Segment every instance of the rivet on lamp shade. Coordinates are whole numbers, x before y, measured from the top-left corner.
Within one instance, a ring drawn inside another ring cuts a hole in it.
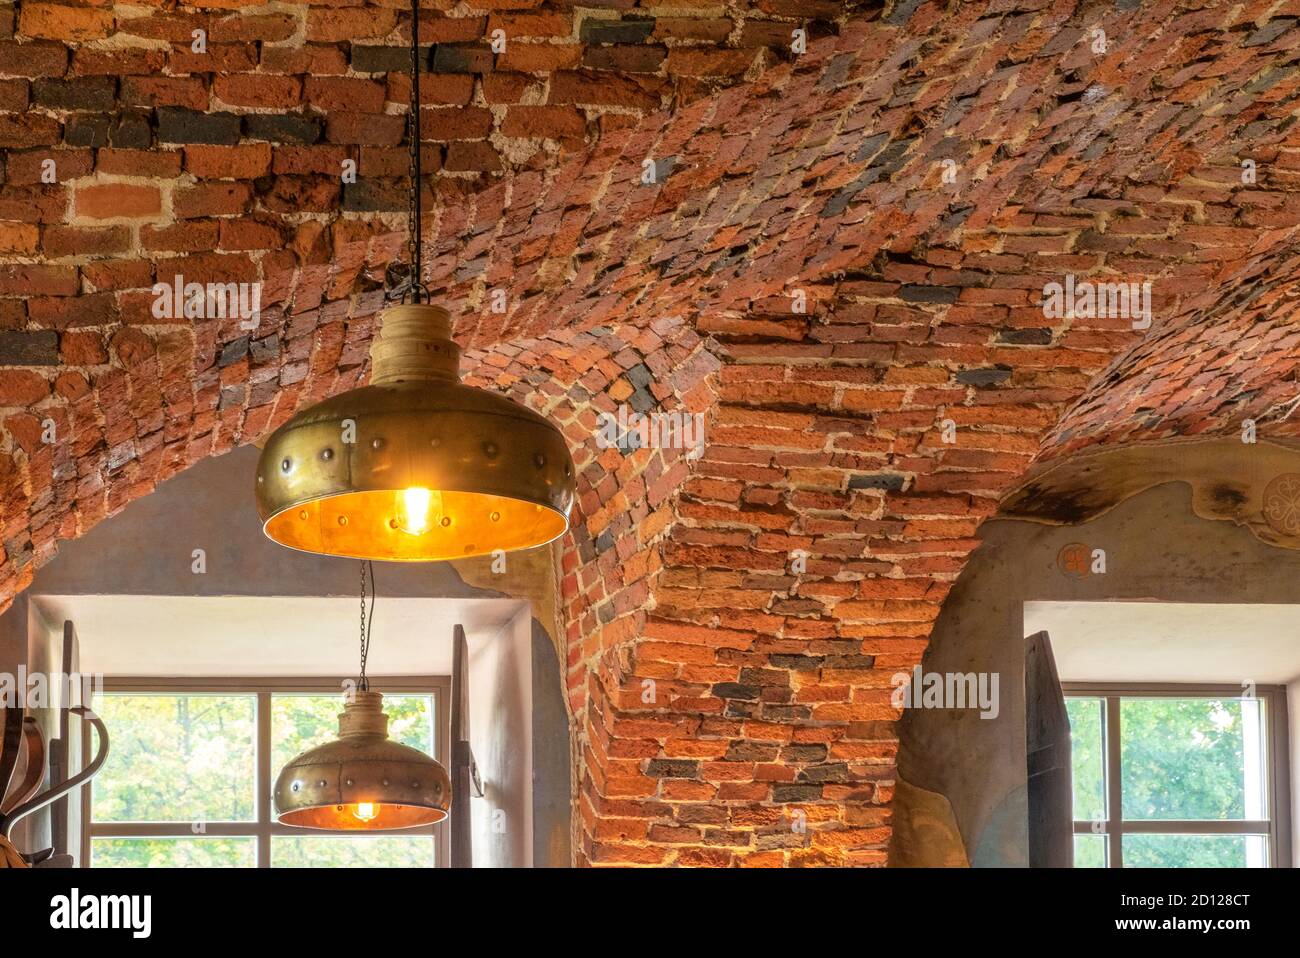
[[[372,382],[300,412],[274,432],[264,446],[257,469],[256,495],[265,533],[282,545],[308,552],[385,561],[436,561],[532,547],[549,542],[565,532],[576,489],[573,464],[562,433],[545,418],[499,395],[461,384],[458,379],[459,349],[451,339],[451,322],[446,310],[424,303],[388,308],[372,347]]]

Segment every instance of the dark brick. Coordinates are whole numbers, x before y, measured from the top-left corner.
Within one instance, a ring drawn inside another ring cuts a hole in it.
[[[75,114],[68,119],[64,129],[64,139],[68,146],[101,148],[108,145],[112,118],[106,114]]]
[[[226,344],[223,348],[217,362],[218,367],[228,366],[244,358],[249,353],[250,340],[249,336],[242,336]]]
[[[699,766],[698,761],[688,760],[653,759],[647,763],[646,774],[653,777],[670,778],[693,778],[698,774]]]
[[[39,331],[0,331],[0,366],[23,365],[50,366],[58,364],[58,333],[52,330]]]
[[[264,363],[272,361],[279,357],[281,351],[279,337],[271,336],[250,343],[251,359],[256,363]]]
[[[250,138],[272,142],[310,145],[316,143],[321,137],[322,129],[320,121],[316,118],[294,114],[250,114],[245,119],[245,129]]]
[[[116,78],[109,76],[81,78],[70,80],[40,78],[32,81],[32,100],[36,105],[58,110],[83,111],[106,111],[114,109],[116,97]]]
[[[235,114],[219,112],[215,113],[206,113],[178,107],[160,107],[156,110],[158,118],[158,140],[164,143],[186,143],[216,145],[236,145],[240,139],[240,117]]]
[[[788,723],[807,722],[811,717],[811,709],[807,706],[780,705],[764,704],[761,715],[764,720],[773,722]]]
[[[753,718],[759,714],[761,704],[756,701],[743,701],[727,698],[724,710],[724,716],[733,719],[746,719]]]
[[[895,26],[907,23],[915,11],[921,4],[921,0],[900,0],[894,3],[884,21]]]
[[[152,144],[152,130],[146,115],[135,113],[124,113],[116,118],[110,128],[109,141],[112,146],[117,148],[142,150],[150,148]]]
[[[662,184],[670,177],[674,169],[677,165],[677,156],[669,156],[662,158],[655,158],[654,165],[655,182]]]
[[[8,539],[4,541],[4,554],[19,569],[23,568],[32,562],[34,554],[32,544],[29,538],[25,537],[21,539]]]
[[[1295,24],[1296,20],[1292,18],[1279,18],[1271,21],[1253,33],[1242,43],[1243,48],[1267,44],[1278,38]]]
[[[645,363],[637,363],[626,370],[625,375],[632,384],[635,389],[640,389],[649,387],[653,381],[654,377]]]
[[[769,657],[769,662],[775,668],[799,671],[812,671],[822,666],[823,658],[819,656],[788,655],[774,654]]]
[[[387,177],[364,177],[353,183],[343,183],[343,208],[345,212],[356,213],[390,212],[407,208],[407,186],[400,179]]]
[[[1026,329],[1003,330],[997,335],[997,341],[1001,343],[1019,345],[1049,345],[1052,341],[1052,331],[1048,328],[1024,328]]]
[[[886,133],[879,133],[868,137],[862,141],[854,155],[853,159],[855,163],[860,163],[873,156],[888,140],[890,136]]]
[[[410,65],[410,48],[397,46],[353,45],[351,49],[351,65],[353,70],[360,73],[409,73]],[[428,71],[434,48],[431,46],[421,51],[420,63],[422,71]]]
[[[280,386],[276,379],[271,380],[254,385],[249,393],[247,405],[250,409],[254,407],[273,403],[281,391]]]
[[[800,771],[797,776],[799,781],[809,783],[813,782],[842,784],[849,781],[848,766],[843,763],[837,763],[812,767]]]
[[[959,287],[942,287],[919,285],[905,285],[899,291],[899,295],[904,301],[943,304],[951,304],[956,301],[961,291]]]
[[[489,47],[479,45],[461,44],[438,44],[434,50],[432,61],[432,71],[436,73],[469,73],[480,74],[492,72],[494,66],[495,57]]]
[[[633,44],[642,43],[653,34],[656,24],[655,19],[623,20],[610,20],[599,18],[589,17],[582,20],[579,36],[584,43],[599,44]]]
[[[747,700],[753,700],[759,697],[761,689],[757,686],[735,683],[716,683],[711,690],[713,695],[720,698]]]
[[[824,89],[832,88],[844,82],[855,61],[853,54],[844,53],[831,60],[819,81],[818,86]],[[783,24],[784,30],[784,40],[780,45],[787,45],[790,39],[791,30],[789,24]]]
[[[844,212],[862,190],[874,180],[874,176],[863,175],[839,191],[822,209],[818,215],[823,218],[837,216]]]
[[[652,392],[646,388],[639,388],[628,399],[628,403],[636,412],[644,414],[648,413],[657,407],[658,401]]]
[[[578,553],[580,558],[584,563],[592,561],[595,557],[594,540],[587,537],[580,537],[578,544]],[[601,608],[612,605],[612,603],[602,603]]]
[[[997,367],[980,369],[965,370],[957,374],[956,381],[961,384],[976,386],[986,386],[995,385],[1005,382],[1011,375],[1011,369]]]
[[[777,803],[802,802],[820,800],[822,793],[822,785],[804,784],[775,784],[773,788],[773,801]]]
[[[885,178],[900,170],[906,163],[914,139],[907,139],[891,143],[874,158],[871,164],[871,170],[878,178]]]
[[[906,476],[892,473],[871,473],[869,474],[858,474],[850,477],[848,485],[849,489],[876,489],[892,491],[901,491],[906,483]]]

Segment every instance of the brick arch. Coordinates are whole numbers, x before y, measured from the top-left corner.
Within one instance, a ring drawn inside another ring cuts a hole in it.
[[[1292,441],[1300,434],[1300,422],[1293,416],[1300,397],[1300,299],[1295,292],[1300,281],[1300,249],[1290,245],[1255,256],[1233,279],[1205,292],[1188,310],[1120,356],[1067,413],[1046,438],[1039,459],[1046,463],[1086,449],[1102,449],[1126,444],[1193,437],[1203,439],[1237,435],[1248,420],[1255,425],[1257,436]]]
[[[502,389],[556,421],[568,439],[578,473],[578,500],[573,525],[561,546],[559,593],[566,633],[565,683],[578,759],[577,861],[591,862],[593,817],[620,777],[607,750],[610,734],[605,718],[630,668],[630,652],[645,629],[647,607],[657,589],[666,540],[675,517],[671,506],[692,471],[684,448],[609,448],[598,417],[617,414],[620,404],[629,412],[707,414],[715,404],[717,361],[702,338],[681,319],[668,318],[642,329],[571,331],[466,355],[475,370],[466,380],[484,387]]]
[[[793,62],[777,62],[756,77],[604,119],[596,142],[466,184],[443,176],[429,240],[430,282],[456,312],[471,375],[548,409],[566,428],[583,472],[581,520],[564,553],[570,699],[585,736],[579,860],[595,864],[876,864],[884,860],[895,744],[887,675],[918,660],[935,616],[985,517],[1040,450],[1040,438],[1140,334],[1113,320],[1045,320],[1038,303],[1043,285],[1067,272],[1154,281],[1158,335],[1203,306],[1202,291],[1225,297],[1290,262],[1296,240],[1295,21],[1245,9],[1106,8],[965,3],[946,16],[927,4],[852,12]],[[402,252],[401,222],[381,211],[337,215],[321,195],[339,151],[258,135],[268,121],[237,113],[238,142],[178,144],[168,138],[179,115],[152,105],[117,112],[144,115],[148,145],[72,147],[85,111],[48,107],[0,124],[9,151],[0,215],[24,225],[6,241],[23,250],[0,267],[0,323],[23,358],[0,369],[6,456],[0,458],[0,492],[6,507],[0,594],[11,597],[58,546],[197,459],[255,439],[308,403],[363,382],[384,269]],[[696,463],[650,452],[627,458],[590,448],[593,416],[644,387],[657,404],[709,411],[708,448]],[[267,309],[253,334],[227,322],[155,323],[149,311],[151,283],[179,271],[192,280],[261,280]],[[158,190],[159,210],[95,221],[81,218],[108,181]],[[400,149],[347,142],[360,151],[365,190],[380,194]],[[70,184],[39,185],[39,160],[54,151],[78,173]],[[324,54],[311,42],[253,41],[296,64]],[[94,45],[64,44],[63,68],[93,62]],[[1088,40],[1101,24],[1114,45],[1098,56]],[[1257,184],[1240,181],[1245,158],[1258,164]],[[506,292],[506,313],[489,308],[493,289]],[[385,16],[349,8],[319,17]],[[667,697],[642,701],[647,678]],[[654,159],[655,183],[642,183],[645,158]],[[41,441],[46,418],[61,439]]]
[[[1277,254],[1255,256],[1219,287],[1206,291],[1181,314],[1116,358],[1047,434],[1030,470],[1000,504],[1003,515],[1046,522],[1079,522],[1095,518],[1130,497],[1167,482],[1183,482],[1192,489],[1192,509],[1199,518],[1232,521],[1279,548],[1299,546],[1288,523],[1281,520],[1270,480],[1295,471],[1298,427],[1293,415],[1300,404],[1300,350],[1295,285],[1300,276],[1300,257],[1290,245]]]

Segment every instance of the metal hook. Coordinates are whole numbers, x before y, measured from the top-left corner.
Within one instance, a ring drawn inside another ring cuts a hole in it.
[[[18,821],[58,800],[95,776],[106,760],[109,750],[109,735],[103,722],[90,708],[75,705],[68,710],[72,714],[76,714],[93,726],[98,734],[99,751],[92,762],[79,773],[42,795],[37,796],[14,809],[8,815],[0,816],[0,835],[7,839]]]

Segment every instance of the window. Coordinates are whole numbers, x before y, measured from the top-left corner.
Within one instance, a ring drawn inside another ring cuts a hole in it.
[[[112,745],[106,765],[87,787],[81,859],[92,867],[431,867],[448,860],[442,825],[372,834],[345,834],[280,825],[272,820],[271,789],[278,770],[295,755],[336,735],[343,680],[326,679],[294,680],[272,679],[227,680],[108,679],[94,706],[108,727]],[[448,681],[442,677],[373,679],[373,687],[383,692],[390,737],[442,759],[447,752],[448,732],[442,705]]]
[[[1285,693],[1282,687],[1260,687],[1252,697],[1242,697],[1240,688],[1190,685],[1102,686],[1064,684],[1071,732],[1076,867],[1266,867],[1288,864],[1290,852]]]

